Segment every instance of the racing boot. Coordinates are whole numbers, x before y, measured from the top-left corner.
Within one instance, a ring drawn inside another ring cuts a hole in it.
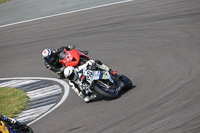
[[[84,98],[84,101],[87,103],[93,100],[97,97],[97,95],[89,93],[90,92],[87,92]]]
[[[119,75],[118,71],[115,71],[111,69],[109,69],[109,73],[114,76],[118,76]]]

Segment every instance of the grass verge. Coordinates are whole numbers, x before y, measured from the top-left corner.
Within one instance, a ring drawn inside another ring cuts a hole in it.
[[[7,2],[12,0],[0,0],[0,4],[4,2]]]
[[[25,90],[20,89],[16,89],[8,87],[0,87],[0,108],[2,112],[2,114],[8,117],[9,117],[13,118],[23,110],[28,108],[28,104],[29,98],[24,91]]]

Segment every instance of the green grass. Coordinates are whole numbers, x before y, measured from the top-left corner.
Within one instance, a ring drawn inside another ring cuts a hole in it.
[[[28,104],[29,98],[24,91],[25,90],[20,89],[16,89],[7,87],[0,87],[0,108],[2,112],[2,114],[8,117],[9,117],[13,118],[23,110],[28,108]]]
[[[0,3],[11,1],[12,0],[0,0]]]

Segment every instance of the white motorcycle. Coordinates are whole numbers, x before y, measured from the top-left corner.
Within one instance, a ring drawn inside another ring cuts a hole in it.
[[[130,89],[132,88],[132,83],[130,79],[129,79],[125,76],[121,74],[120,74],[117,76],[111,76],[109,72],[97,69],[90,69],[86,67],[84,67],[84,68],[78,71],[75,69],[80,79],[82,79],[83,80],[79,81],[79,86],[81,90],[86,90],[84,91],[100,95],[107,99],[113,99],[119,97],[120,93],[121,90]]]
[[[79,81],[79,86],[82,91],[84,91],[103,96],[105,98],[109,99],[113,99],[119,97],[119,93],[121,90],[130,89],[132,88],[132,83],[130,79],[125,76],[121,74],[120,74],[117,76],[112,76],[108,71],[104,71],[97,68],[89,68],[85,65],[86,66],[80,69],[75,68],[75,69],[77,73],[76,74],[80,80],[81,78],[82,80],[82,81]],[[59,61],[60,62],[66,67],[75,65],[76,66],[77,64],[81,65],[85,64],[88,60],[90,60],[89,56],[87,56],[88,52],[86,51],[81,51],[74,49],[70,50],[72,51],[68,51],[65,49],[64,48],[60,54]],[[84,83],[83,81],[83,78],[84,79]]]

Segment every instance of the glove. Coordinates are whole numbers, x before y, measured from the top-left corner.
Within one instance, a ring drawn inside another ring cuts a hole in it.
[[[80,51],[86,55],[88,55],[89,52],[87,51]]]
[[[14,119],[10,118],[11,122],[11,124],[15,124],[17,121],[18,120]]]
[[[54,53],[58,53],[58,49],[54,49],[53,48],[52,53],[56,54]]]
[[[58,49],[58,50],[60,53],[63,49],[70,50],[70,51],[76,47],[72,45],[66,45],[68,46],[64,46]]]
[[[7,118],[6,122],[7,122],[14,125],[15,123],[16,125],[17,121],[16,119],[8,118]]]
[[[96,63],[92,63],[91,65],[89,64],[87,65],[87,69],[91,70],[95,70],[97,67],[96,68]]]
[[[68,48],[70,51],[76,47],[72,45],[68,45]]]

